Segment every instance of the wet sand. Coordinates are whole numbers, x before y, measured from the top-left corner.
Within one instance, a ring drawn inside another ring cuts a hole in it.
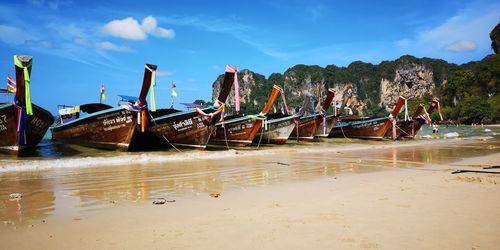
[[[497,144],[480,140],[476,142],[421,142],[393,145],[374,143],[366,147],[338,148],[315,153],[302,148],[274,153],[239,152],[235,156],[216,159],[196,159],[177,162],[109,167],[18,172],[1,174],[0,191],[2,199],[0,214],[3,223],[0,227],[0,240],[4,249],[138,249],[235,249],[289,249],[496,249],[500,244],[500,194],[500,175],[477,173],[450,174],[456,168],[478,170],[487,165],[500,165],[500,155]],[[23,193],[23,198],[17,201],[5,200],[5,196],[16,190]],[[165,198],[168,202],[162,205],[152,205],[154,198]]]

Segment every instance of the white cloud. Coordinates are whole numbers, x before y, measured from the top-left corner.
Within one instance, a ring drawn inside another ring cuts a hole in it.
[[[28,39],[30,40],[25,40],[25,45],[30,46],[37,47],[48,48],[52,48],[53,46],[53,45],[50,41],[44,40],[36,40]]]
[[[155,18],[151,16],[147,16],[149,17],[144,18],[142,22],[142,29],[143,31],[148,33],[153,31],[156,27],[157,26],[157,22]]]
[[[445,48],[446,50],[458,52],[467,51],[474,51],[477,47],[477,46],[473,41],[463,40],[462,41],[458,41],[447,45]]]
[[[206,31],[227,34],[231,35],[236,39],[252,47],[263,54],[279,59],[287,59],[288,54],[278,50],[283,46],[278,45],[273,42],[263,42],[258,40],[257,36],[253,35],[257,32],[255,28],[241,23],[236,20],[232,20],[206,17],[204,16],[197,17],[193,16],[179,16],[169,17],[161,16],[157,18],[165,23],[194,27]]]
[[[64,6],[68,6],[72,4],[72,1],[60,0],[54,0],[50,1],[42,0],[29,0],[28,2],[33,5],[37,7],[44,7],[46,6],[53,10],[57,10],[61,7]]]
[[[131,17],[119,20],[113,20],[101,27],[101,31],[104,33],[112,36],[130,40],[143,40],[147,39],[148,34],[158,37],[164,38],[171,39],[175,37],[175,32],[173,29],[169,29],[158,27],[156,19],[152,16],[147,16],[149,17],[144,18],[141,24],[135,19]]]
[[[166,70],[157,70],[156,73],[157,76],[163,77],[167,77],[175,75],[175,72]]]
[[[0,24],[0,34],[2,34],[0,37],[0,41],[1,41],[7,44],[16,44],[14,45],[22,44],[31,37],[27,35],[27,33],[20,29],[16,27],[5,25]]]
[[[101,28],[101,31],[112,36],[118,37],[131,40],[145,40],[147,36],[139,23],[135,19],[131,17],[126,18],[121,20],[114,20],[108,23]]]
[[[87,39],[81,36],[76,36],[74,37],[73,38],[73,42],[78,45],[85,46],[91,46],[91,42]]]
[[[96,44],[97,47],[103,49],[116,51],[121,52],[129,52],[133,51],[129,48],[125,46],[119,46],[108,41],[104,41],[106,42],[101,42]]]
[[[171,39],[175,37],[175,31],[172,29],[167,29],[159,27],[155,29],[151,34],[155,36],[164,38]]]
[[[213,70],[217,72],[220,71],[220,66],[216,65],[213,65],[212,67],[212,71]]]
[[[440,56],[443,51],[465,52],[475,50],[488,50],[490,44],[489,33],[493,27],[497,24],[500,16],[500,4],[488,4],[484,5],[478,4],[471,4],[464,9],[437,26],[420,31],[414,38],[405,38],[397,42],[396,45],[404,50],[417,51],[426,56]]]

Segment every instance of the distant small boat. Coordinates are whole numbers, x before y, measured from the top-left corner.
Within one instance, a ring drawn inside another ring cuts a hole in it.
[[[204,108],[200,108],[193,106],[193,109],[189,111],[182,111],[174,109],[162,109],[151,112],[152,118],[150,125],[147,130],[155,136],[160,143],[172,147],[195,148],[201,150],[205,149],[216,124],[219,120],[224,103],[225,103],[234,81],[236,74],[236,70],[228,66],[225,73],[222,88],[216,103],[212,106]]]
[[[158,66],[150,64],[146,64],[141,92],[135,103],[126,104],[119,107],[113,107],[105,104],[97,103],[93,103],[70,107],[68,106],[62,106],[59,110],[59,118],[56,125],[52,129],[52,140],[58,143],[65,143],[105,149],[115,149],[123,151],[128,151],[135,133],[140,133],[144,131],[148,119],[146,114],[147,110],[147,103],[145,99],[148,93],[153,78],[153,74]]]
[[[421,127],[427,122],[428,122],[430,126],[430,116],[434,109],[438,108],[441,117],[440,105],[439,100],[440,99],[434,98],[433,99],[428,110],[425,110],[424,105],[420,103],[413,115],[407,121],[401,120],[397,120],[396,125],[396,139],[414,139],[416,134],[420,131]],[[392,130],[388,130],[385,137],[392,138]],[[425,111],[423,115],[419,115],[423,112],[421,111]]]
[[[50,125],[54,124],[54,118],[50,112],[36,105],[31,103],[30,82],[30,77],[32,62],[32,56],[18,56],[14,56],[16,77],[15,82],[16,84],[15,97],[12,102],[8,102],[0,103],[0,139],[0,150],[11,153],[20,154],[25,151],[35,148],[42,139]],[[1,89],[0,93],[9,94],[7,90]]]
[[[271,91],[271,93],[267,102],[259,115],[248,115],[244,116],[240,115],[235,115],[224,117],[222,122],[216,124],[216,129],[212,135],[210,143],[225,145],[225,144],[235,146],[246,146],[250,145],[261,128],[267,118],[267,114],[270,110],[278,96],[281,90],[276,84]]]
[[[405,98],[400,96],[393,110],[388,117],[341,117],[339,121],[335,125],[331,132],[329,137],[335,137],[340,138],[344,137],[349,138],[372,139],[383,139],[386,133],[392,126],[393,121],[393,117],[396,117],[405,102]]]

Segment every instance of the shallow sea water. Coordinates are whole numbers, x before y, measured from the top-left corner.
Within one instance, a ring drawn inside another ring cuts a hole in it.
[[[230,189],[242,189],[254,186],[266,186],[274,183],[307,180],[346,173],[366,173],[394,168],[412,168],[432,164],[444,164],[467,158],[500,152],[500,127],[476,127],[464,126],[443,128],[437,136],[427,128],[419,133],[420,138],[412,141],[368,141],[344,139],[324,139],[320,142],[312,143],[302,143],[292,142],[279,146],[264,146],[242,149],[195,151],[177,152],[173,150],[150,152],[125,152],[103,151],[77,147],[57,148],[48,141],[44,141],[34,156],[23,158],[15,158],[5,155],[0,156],[0,221],[17,224],[28,224],[32,221],[56,216],[73,216],[121,203],[144,201],[156,198],[177,199],[188,196],[206,195],[215,192],[221,193]],[[459,133],[459,138],[446,139],[442,135],[453,132]],[[22,193],[22,199],[11,199],[10,193]]]

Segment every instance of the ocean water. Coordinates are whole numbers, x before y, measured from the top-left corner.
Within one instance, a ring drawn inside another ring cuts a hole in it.
[[[243,152],[247,155],[273,154],[280,151],[297,150],[319,150],[323,151],[334,150],[350,147],[364,147],[370,145],[391,145],[395,142],[389,140],[377,141],[350,139],[346,138],[322,139],[318,142],[310,143],[291,141],[284,145],[263,145],[241,148],[234,148],[208,147],[205,152],[186,150],[177,151],[173,149],[167,149],[159,151],[145,152],[121,152],[109,150],[103,150],[73,145],[58,145],[51,142],[50,130],[35,150],[27,155],[20,157],[7,154],[0,154],[0,173],[10,171],[42,170],[62,168],[70,168],[91,167],[107,165],[125,165],[132,162],[142,164],[192,160],[222,158],[231,157],[239,152]],[[429,127],[425,126],[418,133],[415,140],[405,141],[396,141],[395,143],[400,144],[415,142],[423,142],[435,140],[481,140],[500,141],[500,126],[463,126],[441,126],[438,134],[433,133]]]

